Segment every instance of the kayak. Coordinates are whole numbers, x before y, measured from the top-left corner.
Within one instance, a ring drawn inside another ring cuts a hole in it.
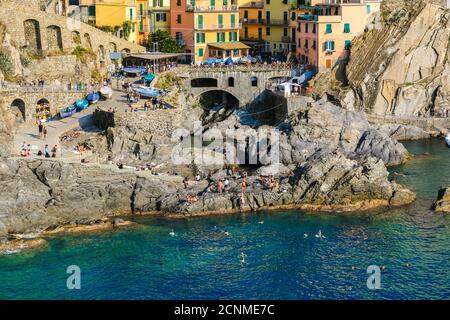
[[[78,108],[74,105],[72,105],[60,111],[60,113],[59,113],[61,118],[65,118],[69,117],[75,113],[76,113],[77,109]]]
[[[88,100],[77,100],[75,103],[75,105],[78,110],[82,110],[87,108],[89,105],[89,104]]]
[[[134,92],[138,93],[140,96],[150,98],[157,97],[161,96],[161,91],[157,89],[147,87],[143,86],[138,86],[140,87],[136,87],[132,88]]]
[[[113,95],[113,91],[110,87],[106,86],[105,86],[101,88],[100,91],[101,94],[104,98],[111,99],[112,95]]]
[[[86,100],[90,103],[88,104],[93,104],[99,101],[100,99],[100,93],[98,92],[92,92],[87,95]]]

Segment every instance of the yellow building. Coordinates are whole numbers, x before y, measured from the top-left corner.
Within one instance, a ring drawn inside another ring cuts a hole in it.
[[[311,0],[307,1],[300,1],[308,3],[299,5],[295,11],[295,15],[297,24],[296,33],[296,48],[297,56],[301,62],[316,66],[320,72],[321,71],[331,68],[335,63],[346,47],[349,48],[354,37],[363,32],[370,16],[380,9],[380,0]]]
[[[290,34],[290,14],[289,12],[295,0],[265,0],[265,13],[266,27],[265,34],[266,46],[265,51],[273,53],[278,52],[287,52],[291,51],[295,35]]]
[[[154,32],[158,30],[163,30],[170,31],[170,0],[137,0],[137,9],[139,21],[138,28],[138,44],[144,45],[147,43],[149,34]]]
[[[264,51],[265,46],[266,32],[266,25],[264,5],[264,1],[258,1],[240,0],[242,1],[239,6],[240,20],[242,26],[240,30],[240,38],[242,42],[248,45],[252,48],[252,53],[256,53],[260,51]]]
[[[239,41],[239,31],[240,27],[239,18],[239,8],[236,0],[171,0],[171,20],[170,27],[172,37],[176,39],[179,44],[183,45],[186,53],[191,53],[193,62],[200,63],[208,58],[216,58],[225,59],[229,57],[235,59],[247,54],[248,46]]]
[[[97,27],[103,27],[107,26],[112,27],[120,27],[120,36],[125,38],[129,41],[135,43],[139,43],[138,34],[138,26],[141,20],[138,14],[137,5],[138,0],[97,0],[95,4],[95,23]]]

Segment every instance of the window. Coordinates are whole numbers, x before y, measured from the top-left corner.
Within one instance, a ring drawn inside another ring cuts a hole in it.
[[[177,21],[180,25],[181,21],[181,16],[179,13],[177,16]]]
[[[143,20],[141,20],[140,23],[139,28],[140,32],[143,32]]]
[[[181,6],[181,0],[177,0],[177,6]]]
[[[231,55],[231,51],[230,50],[226,50],[226,57],[230,57]]]
[[[288,12],[283,12],[283,21],[286,25],[288,22]]]
[[[257,77],[253,76],[251,78],[251,86],[253,87],[257,87],[258,85]]]
[[[271,31],[270,27],[266,27],[266,35],[270,35],[270,31]]]
[[[136,23],[132,23],[132,32],[134,33],[136,30]]]
[[[219,32],[216,34],[217,38],[217,42],[225,42],[225,32]]]
[[[345,40],[344,43],[344,48],[346,49],[350,49],[351,45],[351,40]]]
[[[153,7],[156,7],[157,5],[157,0],[153,0]]]
[[[227,0],[223,0],[223,5],[226,6],[227,4]]]
[[[231,27],[234,28],[235,26],[235,16],[233,13],[230,17],[231,21]]]
[[[317,33],[316,32],[316,24],[311,25],[313,26],[312,31],[313,34]]]
[[[270,0],[266,0],[266,4],[270,4]]]
[[[244,19],[247,20],[248,20],[248,10],[245,10],[244,13]]]
[[[220,14],[218,16],[218,26],[219,28],[223,28],[223,16],[224,15]]]
[[[196,36],[196,42],[199,43],[205,43],[205,33],[197,33]]]
[[[305,43],[304,48],[307,49],[309,48],[309,43],[307,38],[305,41]]]
[[[335,42],[333,41],[326,41],[324,44],[324,51],[331,51],[331,52],[335,51]]]
[[[237,41],[237,32],[229,32],[229,41],[231,41],[232,42]]]
[[[350,33],[350,24],[349,23],[345,23],[344,26],[344,33]]]
[[[199,48],[198,55],[201,57],[203,57],[204,53],[204,49],[203,48]]]
[[[370,14],[372,10],[371,5],[367,5],[367,13],[369,13]]]
[[[266,11],[266,23],[269,24],[270,22],[270,11]]]
[[[288,28],[283,28],[283,36],[286,37],[288,36]]]
[[[139,7],[140,9],[140,15],[143,15],[143,6],[141,3]]]
[[[210,6],[211,8],[215,8],[215,0],[210,0]]]
[[[88,12],[89,16],[95,16],[96,14],[96,9],[95,11],[96,7],[94,6],[89,6],[88,8]]]
[[[198,15],[198,29],[203,29],[203,17],[202,15]]]
[[[238,56],[239,56],[239,50],[235,50],[234,49],[233,54],[235,57]],[[233,87],[234,85],[234,78],[233,80]]]
[[[332,24],[326,24],[326,33],[328,34],[332,33]]]
[[[313,50],[315,50],[317,46],[316,40],[313,40],[312,47]]]
[[[305,23],[305,33],[309,33],[309,24],[307,23]]]
[[[283,5],[284,4],[287,4],[288,2],[288,0],[282,0]]]
[[[262,28],[259,27],[258,30],[258,39],[261,40],[262,38]]]
[[[301,45],[301,40],[302,39],[298,38],[298,48],[299,48],[303,47]]]
[[[133,20],[133,9],[131,8],[130,7],[129,12],[130,20]]]
[[[248,27],[244,27],[244,38],[246,38],[247,40],[248,36]]]

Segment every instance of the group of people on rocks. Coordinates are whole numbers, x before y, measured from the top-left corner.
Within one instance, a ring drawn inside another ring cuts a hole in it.
[[[56,158],[58,148],[56,144],[50,151],[49,145],[47,144],[46,143],[43,149],[44,150],[40,150],[37,152],[37,156],[43,156],[47,158]],[[20,156],[25,157],[30,157],[31,155],[31,145],[26,143],[24,140],[22,147],[21,146]]]

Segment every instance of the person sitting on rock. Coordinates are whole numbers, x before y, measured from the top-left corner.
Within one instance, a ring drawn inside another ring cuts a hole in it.
[[[219,179],[218,182],[217,186],[218,192],[218,193],[222,193],[224,185],[223,184],[222,179]]]

